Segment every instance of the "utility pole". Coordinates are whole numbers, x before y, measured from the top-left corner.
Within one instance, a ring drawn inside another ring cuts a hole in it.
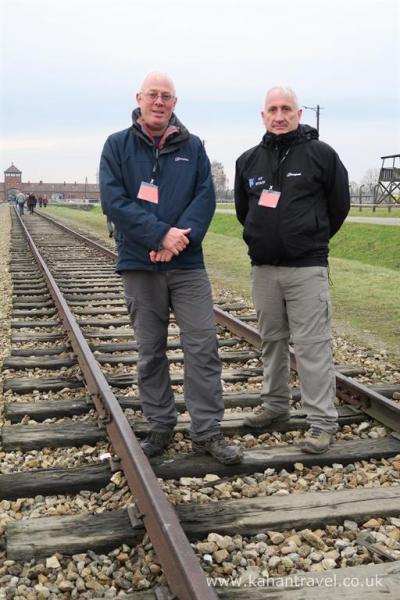
[[[303,108],[316,112],[316,127],[318,134],[319,132],[320,112],[320,110],[324,108],[317,104],[316,107],[313,107],[303,106]]]

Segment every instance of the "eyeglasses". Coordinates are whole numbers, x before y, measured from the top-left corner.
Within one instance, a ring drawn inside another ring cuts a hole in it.
[[[141,92],[141,93],[146,99],[152,102],[156,101],[159,97],[160,97],[163,102],[168,103],[172,101],[175,97],[172,94],[168,93],[160,93],[155,91],[151,91],[149,92],[145,92],[147,93]]]

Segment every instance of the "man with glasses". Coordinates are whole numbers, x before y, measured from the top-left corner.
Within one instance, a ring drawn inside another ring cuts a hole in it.
[[[243,154],[236,163],[235,200],[237,216],[244,227],[243,237],[248,245],[252,268],[252,287],[262,343],[264,382],[261,396],[263,403],[261,411],[248,417],[244,423],[251,427],[262,428],[289,420],[289,337],[291,336],[295,351],[302,398],[307,414],[308,429],[303,446],[304,450],[311,453],[320,453],[327,450],[337,429],[337,411],[335,407],[335,376],[331,346],[330,307],[328,276],[328,241],[340,228],[349,210],[350,204],[347,172],[333,148],[318,140],[318,132],[310,126],[299,124],[301,113],[296,95],[289,87],[274,87],[267,93],[262,117],[266,131],[261,143]]]
[[[228,445],[221,434],[220,425],[224,412],[221,382],[221,364],[219,360],[210,284],[204,266],[202,243],[215,209],[215,198],[209,161],[200,138],[189,133],[173,112],[177,102],[173,81],[165,74],[154,72],[146,76],[136,98],[138,106],[132,113],[133,125],[125,130],[111,135],[105,143],[100,164],[100,185],[103,211],[116,227],[114,233],[118,251],[117,271],[122,275],[128,308],[138,345],[138,385],[143,411],[149,422],[150,433],[142,444],[143,451],[149,457],[161,454],[171,441],[177,418],[166,353],[169,313],[172,308],[179,327],[184,357],[184,389],[186,405],[191,417],[191,433],[193,448],[196,453],[209,453],[225,465],[242,461],[241,448]]]

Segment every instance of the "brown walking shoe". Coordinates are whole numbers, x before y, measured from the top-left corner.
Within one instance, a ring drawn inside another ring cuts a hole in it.
[[[278,413],[278,414],[271,412],[270,408],[266,407],[262,407],[262,409],[257,413],[252,414],[243,420],[243,424],[248,427],[259,428],[265,427],[276,424],[285,422],[290,419],[290,413],[288,412]]]
[[[192,449],[195,454],[210,454],[221,463],[227,465],[240,463],[243,458],[243,453],[241,448],[236,446],[230,446],[224,438],[222,433],[218,433],[204,440],[192,442]]]
[[[156,456],[162,454],[165,449],[169,444],[173,436],[173,431],[168,430],[166,431],[151,431],[147,436],[144,441],[140,442],[141,447],[144,453],[147,457],[151,457]]]
[[[304,441],[300,446],[305,452],[317,454],[325,452],[329,449],[331,443],[334,437],[333,434],[322,430],[316,427],[310,427],[310,429],[306,432],[305,436]]]

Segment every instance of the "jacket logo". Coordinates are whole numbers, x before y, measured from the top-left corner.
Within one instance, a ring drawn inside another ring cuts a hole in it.
[[[182,161],[190,162],[189,161],[189,159],[185,157],[182,157],[178,156],[174,158],[175,162]]]
[[[288,172],[286,176],[287,177],[295,177],[300,176],[303,174],[301,173],[296,173]]]
[[[255,177],[254,178],[250,178],[248,179],[249,185],[250,189],[251,188],[265,184],[265,179],[262,177],[255,178]]]

